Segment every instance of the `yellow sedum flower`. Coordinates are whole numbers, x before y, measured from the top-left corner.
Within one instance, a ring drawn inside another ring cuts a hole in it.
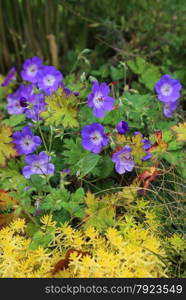
[[[27,238],[25,232],[25,222],[22,218],[14,221],[8,226],[0,231],[0,277],[18,278],[23,277],[27,278],[50,277],[60,278],[64,277],[69,278],[83,278],[99,277],[108,278],[112,277],[116,278],[129,277],[135,278],[144,277],[148,278],[159,277],[167,277],[168,269],[166,262],[167,258],[160,239],[150,228],[145,228],[141,225],[134,224],[128,227],[128,218],[123,222],[123,226],[129,229],[121,232],[118,225],[117,229],[110,226],[104,234],[97,231],[92,227],[74,229],[66,223],[59,227],[55,227],[55,223],[50,216],[45,216],[40,220],[44,226],[48,225],[53,226],[54,231],[52,239],[46,248],[39,247],[35,250],[30,249],[31,238]],[[175,244],[179,247],[184,247],[177,236],[173,236],[168,242]]]
[[[54,227],[56,224],[56,222],[52,220],[52,215],[46,215],[42,216],[40,220],[41,222],[44,226],[43,225],[44,228],[49,226],[50,227]]]

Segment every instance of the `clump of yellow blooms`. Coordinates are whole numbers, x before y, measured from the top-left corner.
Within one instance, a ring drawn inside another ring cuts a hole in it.
[[[166,259],[166,255],[161,245],[161,240],[151,232],[149,228],[144,228],[140,225],[131,225],[128,230],[120,230],[119,227],[109,227],[103,234],[92,227],[74,229],[67,223],[57,227],[51,216],[45,215],[41,220],[43,233],[48,227],[54,228],[50,242],[46,248],[38,247],[35,251],[29,247],[32,240],[26,236],[24,219],[18,219],[14,221],[8,226],[0,230],[0,277],[18,278],[23,277],[31,278],[32,277],[61,277],[80,278],[105,277],[103,278],[113,277],[117,278],[122,277],[166,277],[167,267],[165,263]],[[66,254],[69,249],[73,249],[66,268],[62,268],[52,273],[55,266],[60,260],[64,259]],[[123,221],[123,229],[125,226],[125,221]]]
[[[8,226],[0,230],[0,278],[16,278],[43,277],[47,277],[47,273],[50,269],[53,261],[52,260],[50,254],[47,249],[39,248],[34,251],[28,248],[31,242],[31,239],[25,237],[25,223],[24,219],[17,219]]]

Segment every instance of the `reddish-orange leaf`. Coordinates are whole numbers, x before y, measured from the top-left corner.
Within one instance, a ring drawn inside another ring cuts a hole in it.
[[[51,271],[52,275],[54,275],[60,271],[61,271],[68,268],[70,261],[70,255],[75,252],[76,252],[78,256],[79,255],[81,254],[81,258],[85,256],[86,255],[92,256],[91,255],[88,251],[84,251],[73,249],[69,249],[66,253],[65,258],[58,261],[54,266],[53,270]]]
[[[142,183],[143,189],[143,193],[145,196],[148,188],[149,188],[150,182],[154,180],[156,176],[160,174],[160,171],[154,166],[155,167],[150,167],[149,170],[147,170],[143,173],[139,175],[139,178]]]
[[[7,191],[1,190],[0,191],[0,228],[10,223],[11,219],[13,218],[15,205],[16,204],[16,200],[11,197],[8,193]]]

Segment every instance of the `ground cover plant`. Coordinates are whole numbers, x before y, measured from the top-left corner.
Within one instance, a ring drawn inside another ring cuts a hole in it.
[[[128,69],[138,74],[148,91],[142,94],[137,90],[120,82],[99,82],[96,77],[83,75],[78,80],[71,74],[64,77],[61,71],[52,66],[45,65],[41,58],[35,56],[26,60],[19,75],[13,67],[6,77],[2,78],[1,89],[6,98],[2,105],[3,115],[1,120],[0,173],[0,223],[1,227],[0,234],[0,277],[164,277],[185,276],[185,252],[186,244],[184,239],[185,223],[185,159],[184,144],[186,140],[186,125],[181,116],[180,100],[183,87],[179,79],[174,79],[168,74],[161,75],[157,72],[156,76],[149,83],[141,69],[146,70],[151,67],[140,58],[128,62]]]

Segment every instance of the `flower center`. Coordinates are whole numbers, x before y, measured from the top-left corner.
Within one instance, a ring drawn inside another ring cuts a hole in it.
[[[91,138],[91,142],[96,145],[100,144],[101,143],[103,139],[100,133],[101,132],[96,131],[92,133],[90,137]]]
[[[171,103],[166,103],[164,106],[165,111],[171,110]]]
[[[47,86],[53,86],[53,85],[55,81],[55,77],[51,75],[47,75],[44,79],[44,84]]]
[[[27,99],[23,97],[20,99],[20,106],[23,107],[27,107],[28,106]]]
[[[163,84],[161,88],[161,91],[164,96],[170,96],[171,92],[172,94],[172,89],[171,85],[166,83],[167,84]]]
[[[104,98],[102,94],[100,93],[96,93],[94,97],[93,101],[96,107],[98,107],[98,108],[102,106],[104,101]]]
[[[26,136],[21,142],[22,146],[23,147],[27,149],[28,150],[32,147],[34,143],[33,142],[32,138],[30,136]]]
[[[33,167],[37,170],[42,170],[40,161],[36,161],[35,163],[34,161]]]
[[[35,76],[37,72],[37,69],[38,71],[37,65],[33,64],[29,66],[27,70],[28,75],[31,76]]]
[[[21,106],[19,101],[16,101],[15,106],[18,108],[22,107]]]
[[[130,153],[123,153],[121,154],[120,154],[119,158],[121,162],[125,162],[126,160],[130,160],[131,158]]]

